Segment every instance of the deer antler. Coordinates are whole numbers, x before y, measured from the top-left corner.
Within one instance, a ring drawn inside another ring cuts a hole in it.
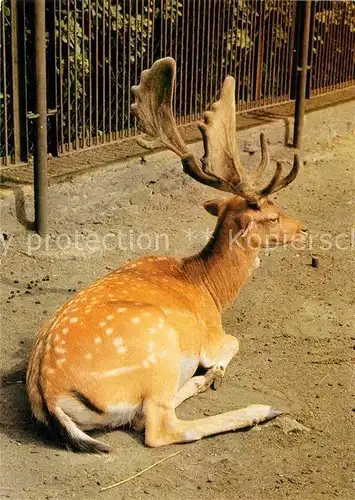
[[[179,134],[173,115],[172,106],[173,89],[175,84],[176,66],[174,59],[168,57],[159,60],[154,63],[150,69],[142,72],[140,84],[132,87],[132,92],[135,98],[135,103],[130,106],[138,121],[139,127],[151,140],[147,140],[140,137],[138,140],[139,144],[147,148],[152,148],[152,144],[161,143],[171,150],[181,158],[185,172],[198,181],[211,186],[228,192],[232,192],[233,187],[229,185],[225,185],[222,180],[211,174],[204,173],[193,154],[189,153],[186,145]]]
[[[282,167],[278,161],[276,170],[270,182],[266,187],[259,189],[252,183],[250,174],[242,168],[237,148],[236,135],[235,80],[232,76],[227,77],[222,88],[220,99],[212,105],[211,111],[204,112],[204,122],[199,125],[203,140],[205,153],[200,162],[188,150],[177,129],[172,110],[172,100],[175,81],[176,67],[175,61],[168,57],[155,62],[150,69],[142,72],[140,84],[131,88],[136,101],[131,107],[138,120],[139,126],[154,142],[158,140],[169,149],[176,153],[181,159],[185,172],[196,180],[220,190],[236,194],[254,203],[258,202],[260,198],[285,187],[296,177],[300,164],[299,156],[295,155],[293,167],[289,174],[281,179]],[[269,164],[269,156],[265,135],[261,134],[260,138],[261,146],[261,161],[254,173],[253,177],[259,179]],[[146,147],[151,147],[152,142],[139,137],[139,143]]]
[[[140,85],[132,87],[132,92],[135,98],[135,103],[130,106],[137,119],[141,130],[147,134],[151,139],[160,141],[161,143],[181,157],[187,152],[187,148],[178,131],[172,112],[172,102],[176,71],[175,62],[172,58],[167,58],[156,61],[150,69],[142,72]],[[141,140],[142,145],[145,143]]]

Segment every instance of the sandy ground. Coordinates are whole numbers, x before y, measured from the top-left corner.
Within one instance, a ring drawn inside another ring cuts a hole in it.
[[[139,190],[132,197],[123,183],[133,173],[115,166],[51,188],[51,243],[36,249],[37,242],[16,219],[32,218],[29,199],[3,202],[2,227],[3,232],[1,372],[3,382],[1,400],[1,448],[2,498],[20,499],[139,499],[150,498],[173,499],[315,499],[354,498],[351,465],[354,410],[351,360],[355,336],[354,311],[354,248],[355,244],[354,195],[355,135],[351,134],[326,142],[306,141],[307,163],[293,185],[279,195],[278,199],[290,213],[306,222],[312,235],[312,247],[279,249],[262,256],[262,264],[232,307],[224,316],[225,331],[240,339],[241,351],[230,366],[222,386],[216,391],[209,391],[184,403],[177,413],[185,419],[227,411],[253,403],[270,404],[288,413],[272,422],[243,432],[229,433],[190,444],[157,449],[146,449],[140,435],[125,430],[99,434],[100,438],[117,449],[117,453],[106,458],[68,452],[31,421],[23,379],[23,370],[37,330],[56,308],[75,292],[122,263],[145,253],[136,242],[141,230],[150,235],[164,233],[168,237],[169,249],[162,242],[157,253],[183,256],[201,247],[215,220],[201,209],[201,202],[213,196],[212,191],[184,178],[175,159],[163,182],[157,181],[153,173],[139,180]],[[100,489],[133,474],[176,451],[181,453],[130,482],[105,492]],[[121,236],[121,243],[113,249],[104,249],[88,243],[91,238],[101,238],[108,232]],[[149,164],[134,167],[137,178],[149,169]],[[318,258],[318,269],[311,266],[312,254]],[[329,249],[320,239],[321,234],[326,235]],[[81,244],[73,244],[75,235]]]

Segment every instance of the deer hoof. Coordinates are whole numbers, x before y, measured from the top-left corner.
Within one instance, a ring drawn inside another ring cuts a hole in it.
[[[221,386],[225,371],[221,366],[212,366],[206,373],[205,375],[206,385],[214,390],[216,390]]]

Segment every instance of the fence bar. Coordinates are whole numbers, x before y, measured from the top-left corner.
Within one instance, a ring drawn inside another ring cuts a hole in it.
[[[63,66],[62,43],[62,32],[61,28],[58,32],[59,40],[58,39],[59,51],[59,63],[58,61],[59,69],[59,95],[60,123],[60,152],[64,152],[65,149],[64,144],[65,144],[64,139],[64,99],[62,90],[63,88]],[[60,0],[58,3],[58,18],[59,26],[62,26],[62,8]]]
[[[47,235],[48,221],[48,214],[47,193],[48,189],[47,174],[47,116],[46,61],[46,42],[45,19],[45,0],[35,0],[34,5],[35,35],[34,39],[35,47],[35,59],[36,71],[35,75],[36,91],[36,112],[38,115],[36,122],[36,139],[34,159],[34,196],[35,218],[35,228],[37,233],[42,236]]]
[[[198,63],[199,53],[200,29],[200,15],[198,15],[197,18],[197,34],[196,49],[196,53],[195,60],[196,58],[195,79],[194,97],[195,113],[195,119],[200,119],[201,117],[201,111],[200,107],[198,110],[198,93],[199,71],[199,67]],[[201,0],[198,0],[198,12],[201,12]]]
[[[97,146],[99,135],[99,0],[96,0],[95,11],[95,140],[94,142]]]
[[[7,73],[6,69],[7,63],[6,57],[5,32],[5,9],[0,9],[1,21],[1,31],[2,47],[0,47],[2,53],[1,61],[2,59],[2,77],[0,81],[1,84],[0,89],[4,97],[3,99],[2,114],[3,125],[4,143],[4,164],[7,165],[9,158],[9,144],[8,121],[8,115],[7,82]]]
[[[102,98],[102,104],[103,102],[102,111],[102,126],[100,142],[103,143],[105,142],[106,130],[106,115],[105,111],[106,101],[105,95],[106,79],[106,52],[105,39],[106,35],[105,30],[105,18],[106,0],[102,0],[102,61],[101,59],[102,67],[102,84],[100,87],[100,98]]]
[[[297,77],[295,112],[294,135],[294,147],[301,149],[303,137],[304,115],[306,92],[308,65],[308,52],[310,33],[311,7],[311,0],[304,0],[306,1],[299,4],[303,11],[303,25],[301,33],[300,68],[298,68]]]
[[[67,0],[67,12],[66,10],[67,18],[67,26],[66,26],[68,42],[67,45],[67,122],[68,144],[68,150],[72,150],[72,134],[71,113],[71,90],[72,86],[71,69],[71,60],[70,62],[71,50],[72,50],[71,45],[69,42],[71,26],[71,19],[70,0]],[[76,83],[74,81],[74,86]]]
[[[76,0],[74,0],[74,83],[74,108],[75,106],[74,113],[74,125],[75,131],[74,146],[76,150],[79,148],[78,129],[78,72],[77,49],[77,8],[77,4]]]
[[[18,30],[18,21],[17,0],[11,0],[11,45],[12,51],[11,55],[12,61],[12,96],[13,118],[13,130],[14,152],[14,162],[17,163],[20,159],[20,119],[19,96],[19,63]]]
[[[108,79],[109,83],[108,88],[108,128],[108,142],[110,142],[112,138],[112,87],[111,83],[112,69],[112,65],[111,56],[112,52],[111,48],[112,42],[111,32],[112,28],[112,12],[111,10],[113,6],[109,2],[108,9],[108,17],[109,21],[108,36]]]
[[[126,132],[128,125],[125,128],[125,123],[126,123],[125,119],[126,115],[125,108],[126,99],[125,101],[126,81],[126,67],[127,65],[125,61],[123,65],[122,80],[122,110],[121,125],[122,131],[121,129],[119,137],[123,137]],[[122,36],[123,40],[123,53],[125,54],[127,50],[126,37],[126,18],[125,1],[123,4],[123,32]],[[117,54],[116,64],[116,68],[117,80],[118,78],[118,56]],[[117,90],[116,95],[117,102],[116,103],[118,107],[118,84],[115,90]],[[118,7],[116,7],[116,8],[118,12]],[[117,119],[117,124],[118,122],[118,116]],[[118,0],[115,1],[118,2]]]
[[[86,143],[86,98],[85,65],[85,39],[84,32],[85,34],[84,11],[84,2],[82,2],[82,12],[81,10],[82,18],[82,24],[81,26],[82,32],[81,36],[82,40],[81,46],[82,54],[82,61],[81,59],[82,67],[82,118],[81,123],[82,147],[85,147]]]
[[[89,42],[92,38],[92,7],[91,0],[89,0],[88,3],[89,12],[88,15],[88,49],[89,71],[88,95],[89,107],[89,114],[88,137],[88,145],[91,146],[93,141],[92,136],[93,138],[93,106],[92,108],[93,100],[93,94],[92,89],[93,85],[92,72],[93,65],[92,60],[92,44]]]
[[[261,100],[262,92],[262,74],[264,51],[264,30],[263,13],[265,13],[264,4],[260,2],[260,13],[257,26],[258,30],[258,39],[257,62],[256,78],[255,91],[255,100]]]
[[[47,44],[47,81],[51,83],[51,92],[48,93],[47,98],[48,117],[47,127],[49,132],[48,135],[48,153],[51,153],[54,157],[58,155],[59,144],[58,141],[59,137],[57,104],[58,102],[58,96],[57,61],[57,37],[48,37]],[[47,33],[51,33],[55,32],[57,0],[51,0],[50,2],[46,1],[47,6],[46,29]]]

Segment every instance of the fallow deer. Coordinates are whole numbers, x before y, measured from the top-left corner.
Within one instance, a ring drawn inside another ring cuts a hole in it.
[[[269,158],[265,136],[261,136],[261,162],[251,177],[241,166],[236,143],[235,82],[230,76],[225,80],[220,98],[204,116],[204,122],[200,125],[205,151],[201,163],[189,152],[178,131],[172,114],[172,100],[176,71],[174,59],[166,58],[155,62],[151,68],[142,73],[140,85],[131,88],[136,99],[132,107],[142,130],[152,139],[157,139],[181,158],[184,171],[197,181],[234,195],[227,199],[209,201],[204,205],[208,212],[217,217],[217,224],[210,241],[198,254],[188,258],[144,257],[117,270],[78,293],[59,309],[40,332],[31,355],[27,375],[28,394],[33,413],[38,420],[58,429],[74,449],[93,452],[108,452],[110,447],[89,436],[83,431],[100,427],[114,428],[129,424],[136,429],[145,429],[145,443],[151,447],[198,440],[202,437],[243,428],[271,419],[280,413],[266,405],[252,405],[245,408],[196,420],[184,421],[176,417],[175,408],[188,398],[207,389],[214,382],[222,378],[229,363],[239,348],[238,339],[224,333],[220,314],[239,292],[259,262],[258,253],[269,243],[284,244],[304,237],[301,224],[289,217],[279,205],[267,199],[268,195],[286,186],[296,177],[301,162],[296,153],[290,174],[281,177],[282,165],[278,163],[275,173],[266,187],[257,188],[255,183],[268,166]],[[207,370],[205,375],[193,376],[199,366]]]

